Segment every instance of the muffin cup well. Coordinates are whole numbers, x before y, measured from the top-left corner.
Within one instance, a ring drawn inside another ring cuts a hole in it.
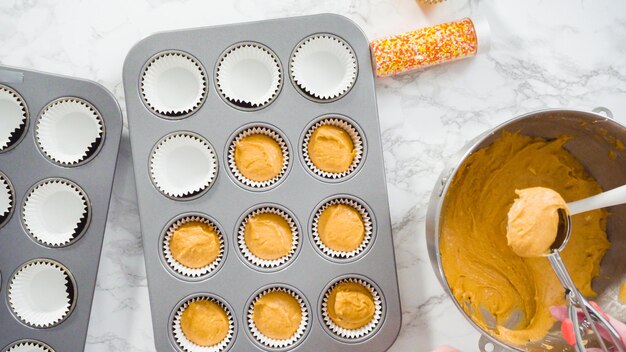
[[[65,179],[56,178],[40,181],[30,190],[25,198],[22,210],[22,222],[28,233],[38,242],[49,247],[59,247],[69,245],[81,237],[88,227],[91,216],[90,204],[86,194],[77,184]]]
[[[237,240],[239,249],[244,258],[251,264],[262,269],[275,269],[289,262],[294,256],[298,248],[300,240],[297,226],[292,216],[283,210],[277,207],[268,205],[254,210],[245,216],[239,227]],[[268,260],[262,259],[256,256],[250,251],[245,242],[245,227],[249,219],[257,215],[267,213],[276,214],[284,219],[289,224],[292,235],[292,246],[290,251],[287,255],[275,260]]]
[[[351,277],[349,278],[341,279],[337,281],[328,288],[324,294],[321,305],[322,319],[328,329],[339,337],[350,340],[353,340],[365,338],[375,331],[382,319],[383,309],[383,303],[380,295],[376,288],[366,280],[356,277]],[[339,326],[333,322],[328,313],[328,299],[332,290],[338,285],[345,282],[356,283],[361,285],[368,289],[374,300],[375,311],[371,322],[364,326],[358,329],[346,329]]]
[[[290,165],[290,155],[286,140],[281,134],[272,128],[263,126],[254,126],[246,128],[235,136],[229,144],[228,153],[227,157],[230,170],[235,179],[245,186],[254,189],[262,190],[277,184],[283,179]],[[265,181],[255,181],[248,178],[241,174],[235,162],[235,152],[237,143],[244,138],[256,134],[261,134],[270,137],[280,145],[283,157],[283,164],[279,174],[273,178]]]
[[[76,292],[76,285],[70,271],[59,263],[48,259],[36,259],[22,265],[9,280],[8,290],[8,302],[12,311],[18,319],[28,326],[35,328],[48,328],[59,324],[69,316],[74,307]]]
[[[155,114],[168,119],[180,119],[195,113],[203,104],[208,93],[208,83],[206,71],[200,62],[190,54],[179,51],[165,51],[157,54],[150,59],[143,68],[140,80],[141,95],[144,102]]]
[[[312,226],[312,231],[313,241],[319,250],[325,255],[336,260],[350,260],[365,252],[365,251],[373,241],[373,222],[368,210],[361,202],[350,198],[337,197],[326,202],[317,209],[313,217]],[[326,246],[322,241],[318,232],[318,225],[319,219],[323,211],[329,207],[337,204],[342,204],[350,206],[358,211],[364,224],[365,232],[363,240],[358,248],[352,251],[347,252],[334,250]]]
[[[364,142],[359,132],[352,123],[340,117],[331,117],[329,116],[321,119],[308,128],[302,143],[302,155],[305,163],[311,172],[318,177],[329,180],[341,180],[354,172],[359,166],[364,156]],[[338,173],[324,171],[315,166],[309,156],[308,147],[310,140],[315,130],[320,127],[326,125],[335,126],[345,131],[351,138],[356,154],[348,170]]]
[[[277,286],[266,289],[254,297],[250,303],[247,310],[247,320],[249,331],[257,342],[262,346],[277,349],[291,348],[292,347],[301,341],[307,330],[309,325],[309,313],[308,308],[303,298],[295,291],[286,287]],[[288,294],[295,298],[300,306],[301,310],[301,321],[297,330],[291,338],[283,340],[279,340],[270,338],[261,333],[257,328],[254,322],[253,316],[254,310],[254,306],[259,299],[265,295],[272,292],[283,292]]]
[[[249,42],[235,45],[226,50],[219,60],[215,75],[216,86],[222,97],[230,104],[238,108],[253,110],[267,106],[277,97],[282,87],[283,77],[281,65],[276,54],[267,47],[257,43]]]
[[[184,352],[220,352],[228,350],[230,348],[235,336],[235,321],[231,309],[219,298],[208,295],[195,295],[197,296],[185,300],[181,303],[180,303],[173,316],[172,325],[172,336],[177,346]],[[182,330],[180,321],[183,313],[190,304],[202,300],[207,300],[215,303],[225,311],[229,321],[229,331],[226,337],[218,344],[211,346],[201,346],[194,343],[187,338]]]
[[[29,112],[25,101],[19,93],[13,89],[4,85],[0,85],[0,116],[2,116],[3,122],[0,126],[0,153],[7,151],[18,144],[24,136],[28,126]]]
[[[2,352],[56,352],[50,346],[40,341],[28,339],[24,340],[17,341],[6,347]]]
[[[161,248],[162,248],[164,258],[166,262],[173,271],[185,277],[195,279],[203,277],[216,271],[220,266],[224,260],[226,247],[225,241],[225,237],[217,224],[206,216],[202,215],[184,215],[169,224],[167,230],[162,238]],[[216,259],[210,264],[200,268],[189,268],[178,262],[172,255],[169,244],[171,238],[176,230],[182,225],[192,221],[201,222],[211,226],[217,232],[220,242],[220,246],[219,253]]]
[[[0,228],[2,228],[10,218],[12,214],[13,210],[15,206],[15,196],[12,184],[8,178],[4,173],[0,172]]]
[[[154,185],[164,195],[173,199],[190,199],[200,196],[210,188],[216,179],[218,168],[217,158],[211,145],[203,136],[190,132],[181,131],[170,134],[161,139],[152,150],[149,163],[150,175]]]
[[[290,62],[290,69],[291,79],[296,87],[308,98],[321,102],[327,102],[337,100],[348,92],[356,82],[358,71],[358,65],[355,53],[348,43],[342,39],[332,34],[318,34],[306,38],[298,44],[292,55]]]

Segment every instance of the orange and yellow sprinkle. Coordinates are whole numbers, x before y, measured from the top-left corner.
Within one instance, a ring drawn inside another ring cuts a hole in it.
[[[478,41],[475,28],[471,19],[467,18],[453,22],[440,24],[393,36],[376,40],[371,43],[371,48],[374,59],[376,75],[380,77],[395,75],[426,67],[477,55]]]

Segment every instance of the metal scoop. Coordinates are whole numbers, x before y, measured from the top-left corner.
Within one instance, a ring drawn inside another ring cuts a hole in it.
[[[593,331],[600,346],[605,351],[610,351],[607,347],[605,342],[599,332],[598,325],[602,326],[605,329],[609,336],[615,351],[626,352],[626,347],[622,341],[620,336],[616,330],[604,316],[602,312],[593,305],[578,291],[561,258],[560,253],[564,248],[570,238],[571,226],[571,219],[569,214],[563,209],[558,209],[559,221],[556,239],[552,245],[549,252],[546,256],[565,290],[567,305],[568,315],[573,325],[577,351],[582,352],[586,351],[585,344],[583,337],[583,332],[590,328]],[[579,323],[576,307],[583,312],[585,319]],[[597,208],[586,208],[582,211],[592,210]],[[626,193],[626,186],[621,186],[625,189],[621,193]]]

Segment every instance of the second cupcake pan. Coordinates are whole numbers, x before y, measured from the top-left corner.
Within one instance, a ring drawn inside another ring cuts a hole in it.
[[[335,15],[317,15],[249,23],[167,32],[153,35],[139,42],[126,57],[123,75],[148,278],[156,350],[195,351],[223,350],[246,351],[300,349],[322,351],[384,351],[392,345],[400,330],[401,314],[374,84],[368,40],[360,29],[346,18]],[[275,268],[257,268],[244,258],[238,239],[243,217],[256,209],[271,206],[285,210],[293,219],[298,230],[298,245],[293,258]],[[170,267],[163,253],[163,238],[174,220],[194,216],[205,218],[223,236],[224,252],[219,266],[204,276],[186,277]],[[237,178],[229,161],[232,140],[241,130],[256,126],[272,129],[285,138],[289,163],[279,181],[269,186],[252,187]],[[307,326],[300,339],[293,344],[276,343],[275,349],[254,338],[248,323],[249,304],[261,291],[279,287],[297,292],[307,309]],[[316,212],[326,203],[337,199],[361,204],[368,213],[372,233],[362,253],[347,258],[327,256],[315,243],[312,230]],[[381,305],[376,327],[362,337],[350,338],[333,332],[323,318],[322,306],[326,292],[336,282],[344,279],[361,280],[374,290]],[[337,118],[349,123],[359,135],[359,162],[347,174],[327,176],[310,168],[303,153],[303,144],[312,125],[326,118]],[[178,308],[193,297],[208,297],[226,307],[235,324],[231,343],[205,348],[177,342],[174,323]],[[174,134],[188,142],[178,144],[177,151],[166,151],[156,159],[169,155],[184,155],[167,161],[168,171],[154,164],[152,155],[163,138]],[[310,72],[292,78],[292,60],[307,42],[319,43],[305,51],[307,56],[297,69],[318,70],[329,67],[336,73],[316,76]],[[163,186],[164,177],[169,180],[182,179],[191,180],[189,186],[177,184],[171,190]],[[152,63],[172,61],[170,69],[152,70]],[[301,82],[308,77],[334,79],[327,82]],[[332,91],[310,93],[316,87],[333,87]],[[309,50],[320,50],[319,61]],[[211,180],[209,185],[194,184],[203,180]],[[156,101],[166,106],[154,110]],[[187,160],[207,160],[198,165]],[[324,40],[306,40],[317,36]],[[224,87],[224,80],[234,79]],[[181,84],[179,91],[171,84]],[[186,107],[176,112],[177,105]]]
[[[83,351],[85,343],[103,238],[122,128],[122,116],[118,104],[108,91],[94,82],[0,65],[0,93],[0,118],[12,123],[4,125],[2,134],[5,138],[0,143],[0,207],[0,272],[0,351],[24,349],[47,351]],[[8,192],[10,196],[8,202],[3,198]],[[6,212],[7,202],[11,208]]]

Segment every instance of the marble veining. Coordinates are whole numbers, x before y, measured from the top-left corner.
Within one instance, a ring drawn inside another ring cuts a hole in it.
[[[403,311],[403,328],[397,341],[390,351],[426,351],[445,343],[467,351],[476,350],[478,335],[462,317],[435,278],[426,251],[424,221],[430,193],[446,159],[478,134],[521,113],[550,107],[593,108],[600,105],[610,108],[619,122],[626,123],[626,3],[621,0],[579,0],[477,1],[451,0],[435,6],[424,5],[412,0],[251,0],[214,1],[198,0],[64,0],[3,0],[0,5],[0,63],[75,76],[98,81],[112,91],[124,108],[121,76],[124,57],[135,42],[156,31],[328,12],[338,13],[353,19],[370,38],[374,38],[479,13],[488,18],[492,27],[492,49],[487,55],[395,78],[380,79],[377,83],[378,102]],[[152,331],[128,136],[126,132],[122,143],[88,335],[86,351],[153,351]]]

